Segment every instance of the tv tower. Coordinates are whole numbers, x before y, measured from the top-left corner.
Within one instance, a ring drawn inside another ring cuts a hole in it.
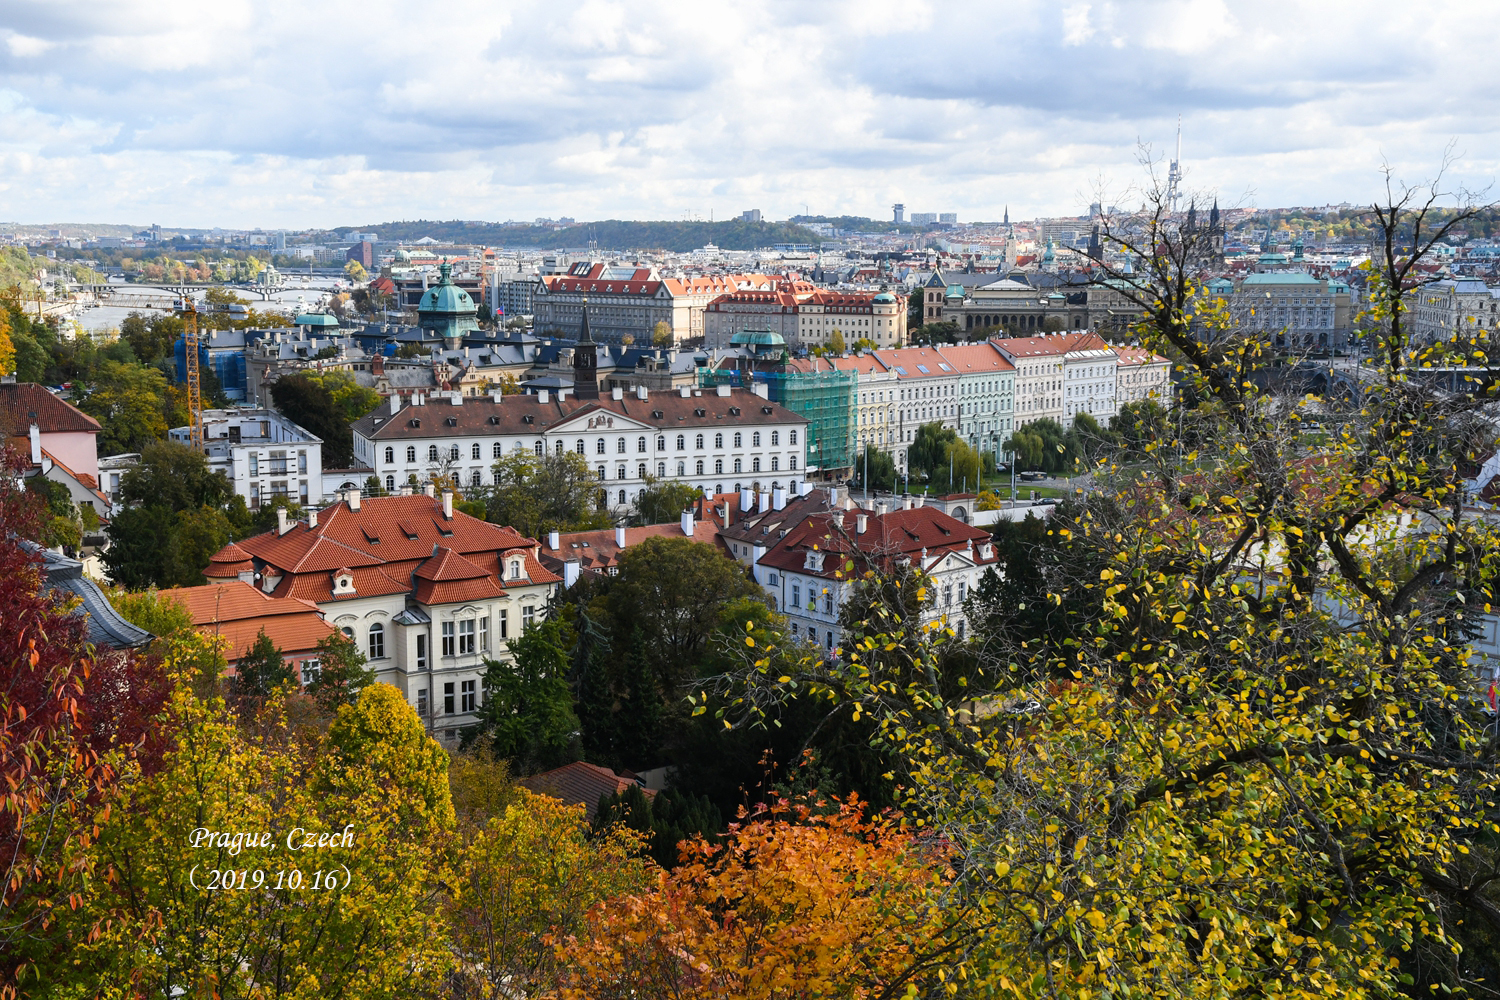
[[[1176,142],[1176,153],[1170,164],[1166,193],[1169,211],[1176,212],[1179,195],[1179,189],[1182,178],[1181,155],[1181,114],[1178,118]]]

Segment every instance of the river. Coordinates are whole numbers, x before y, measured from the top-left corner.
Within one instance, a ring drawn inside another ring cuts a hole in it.
[[[172,311],[176,297],[166,290],[120,283],[118,294],[131,296],[134,300],[128,306],[100,305],[77,309],[72,315],[86,331],[93,333],[117,328],[130,312],[139,312],[149,317]],[[240,295],[250,300],[249,308],[258,311],[268,310],[295,313],[318,309],[335,286],[336,278],[314,279],[308,282],[293,278],[287,284],[273,291],[271,301],[248,295]]]

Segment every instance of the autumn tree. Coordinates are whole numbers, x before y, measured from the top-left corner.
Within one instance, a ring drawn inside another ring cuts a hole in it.
[[[662,348],[672,346],[672,333],[670,325],[664,321],[658,321],[652,328],[651,343],[653,347]]]
[[[495,485],[467,491],[469,498],[485,502],[488,520],[493,523],[509,525],[528,537],[543,538],[550,530],[573,531],[608,527],[611,523],[608,513],[600,507],[599,496],[601,485],[595,478],[584,457],[571,451],[538,456],[526,450],[516,450],[494,463]]]

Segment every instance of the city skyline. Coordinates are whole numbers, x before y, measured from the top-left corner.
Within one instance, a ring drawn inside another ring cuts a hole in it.
[[[911,212],[956,212],[960,221],[1068,215],[1084,212],[1101,178],[1120,201],[1139,176],[1136,139],[1149,143],[1164,176],[1181,113],[1186,191],[1216,191],[1225,203],[1270,206],[1358,202],[1377,193],[1383,159],[1408,181],[1430,177],[1450,140],[1455,142],[1454,183],[1484,189],[1500,167],[1493,100],[1484,91],[1481,44],[1500,24],[1500,9],[1466,3],[1440,20],[1405,5],[1261,5],[1251,11],[1213,2],[963,5],[830,4],[811,11],[777,3],[745,8],[583,2],[571,4],[453,5],[422,23],[397,6],[322,4],[312,11],[233,2],[215,6],[10,2],[0,35],[0,217],[28,224],[84,221],[191,228],[303,228],[359,225],[399,218],[726,219],[752,208],[775,220],[801,214],[887,217],[895,201]]]

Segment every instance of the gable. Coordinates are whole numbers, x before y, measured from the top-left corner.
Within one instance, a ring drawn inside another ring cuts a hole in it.
[[[570,415],[552,427],[547,432],[561,434],[568,433],[596,431],[633,432],[654,432],[656,428],[635,418],[598,407],[589,407],[582,411]]]

